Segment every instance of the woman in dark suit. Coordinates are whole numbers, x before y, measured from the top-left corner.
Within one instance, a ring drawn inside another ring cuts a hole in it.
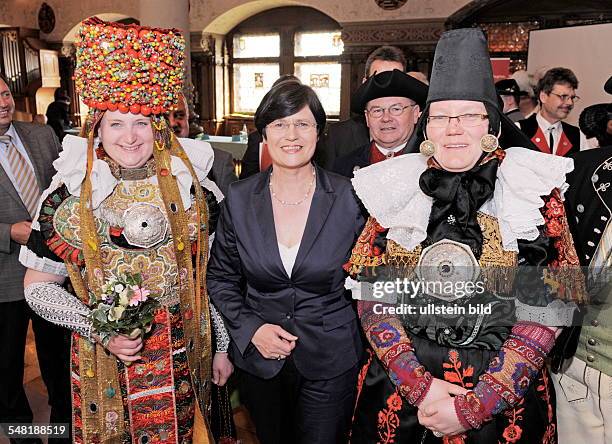
[[[349,295],[344,288],[345,274],[342,268],[363,225],[364,220],[348,179],[325,171],[311,162],[317,141],[325,125],[325,113],[314,91],[307,86],[294,82],[284,82],[269,90],[255,113],[255,124],[269,148],[273,166],[266,171],[231,185],[220,218],[208,268],[208,291],[225,320],[232,339],[230,352],[236,366],[243,370],[241,393],[255,423],[261,444],[290,442],[319,443],[346,442],[354,402],[358,365],[362,350],[356,315]]]

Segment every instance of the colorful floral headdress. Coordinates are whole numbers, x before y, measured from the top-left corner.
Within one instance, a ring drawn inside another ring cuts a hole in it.
[[[176,108],[183,81],[185,41],[179,31],[174,29],[161,29],[107,22],[94,17],[82,22],[77,42],[77,64],[75,72],[75,80],[77,91],[87,106],[94,109],[127,112],[146,115],[157,115],[166,113]]]

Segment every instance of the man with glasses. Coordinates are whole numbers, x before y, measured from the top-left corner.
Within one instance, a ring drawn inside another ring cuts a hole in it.
[[[520,120],[518,124],[521,129],[542,152],[563,156],[571,154],[587,148],[586,137],[580,131],[578,127],[563,122],[567,117],[579,99],[575,92],[578,87],[578,81],[574,73],[566,68],[559,67],[550,69],[539,81],[536,89],[539,96],[540,108],[539,112],[524,120]]]
[[[353,152],[336,159],[332,171],[352,178],[354,169],[361,168],[404,153],[408,139],[412,134],[420,112],[427,95],[428,87],[423,83],[397,69],[374,75],[357,90],[353,98],[352,109],[355,113],[360,113],[364,115],[369,131],[370,142],[364,144]]]
[[[328,125],[326,132],[318,143],[316,161],[325,168],[332,169],[336,160],[341,157],[349,154],[370,141],[368,129],[362,109],[349,119]],[[377,48],[369,55],[366,61],[364,75],[362,79],[362,84],[376,74],[397,69],[405,73],[407,62],[402,50],[394,46],[385,45]]]

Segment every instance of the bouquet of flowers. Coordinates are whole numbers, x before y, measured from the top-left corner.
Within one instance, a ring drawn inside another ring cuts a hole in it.
[[[149,290],[142,287],[142,278],[140,274],[123,274],[117,278],[113,278],[102,287],[102,298],[95,302],[89,316],[93,325],[93,329],[100,337],[105,345],[114,335],[123,334],[135,338],[150,331],[155,312],[160,303],[151,295]]]

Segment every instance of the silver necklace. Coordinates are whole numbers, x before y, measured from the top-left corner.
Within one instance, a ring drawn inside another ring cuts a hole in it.
[[[282,205],[285,206],[297,206],[301,204],[306,201],[310,194],[312,188],[315,182],[316,176],[315,169],[316,168],[312,167],[312,179],[303,198],[296,202],[290,202],[280,199],[276,194],[273,189],[272,182],[273,172],[270,173],[270,179],[269,186],[272,197]]]

